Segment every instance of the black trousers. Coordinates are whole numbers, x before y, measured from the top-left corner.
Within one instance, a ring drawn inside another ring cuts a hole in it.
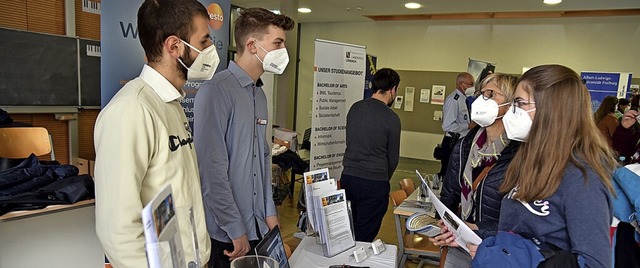
[[[347,200],[351,202],[352,213],[354,222],[355,239],[358,241],[371,242],[375,239],[380,229],[382,221],[387,209],[389,198],[390,185],[388,181],[375,181],[345,174],[342,174],[341,181],[341,187],[346,191]]]
[[[442,141],[441,145],[442,147],[442,151],[443,155],[441,161],[441,168],[439,173],[437,174],[442,178],[446,174],[448,167],[448,163],[450,159],[452,152],[456,142],[457,142],[457,138],[454,139],[453,137],[445,136]]]
[[[231,261],[228,256],[224,255],[224,249],[232,253],[234,249],[233,243],[222,242],[211,238],[211,254],[210,259],[208,264],[208,268],[230,268]],[[251,248],[246,255],[255,255],[255,248],[262,239],[263,237],[260,233],[257,220],[255,221],[256,227],[256,234],[259,240],[250,240],[249,243]]]

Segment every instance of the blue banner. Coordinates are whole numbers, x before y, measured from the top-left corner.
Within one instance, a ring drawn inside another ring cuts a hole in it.
[[[143,1],[117,0],[102,1],[101,9],[101,104],[103,108],[122,86],[139,75],[145,62],[145,55],[142,47],[138,39],[137,22],[137,11]],[[227,55],[229,39],[230,0],[199,0],[206,7],[211,19],[209,26],[212,38],[220,58],[220,64],[217,71],[227,69]],[[193,107],[195,94],[203,81],[188,81],[183,88],[188,95],[181,102],[184,110],[193,129]]]
[[[366,99],[372,96],[373,92],[372,93],[371,85],[373,78],[374,75],[377,70],[377,56],[375,56],[367,54],[366,56],[367,60],[366,59],[365,73],[365,77],[364,94],[363,99]]]
[[[591,96],[592,106],[593,111],[596,111],[605,97],[610,96],[614,96],[618,98],[627,98],[631,97],[630,93],[627,93],[627,87],[630,83],[631,78],[631,74],[627,73],[596,72],[582,72],[581,76]]]

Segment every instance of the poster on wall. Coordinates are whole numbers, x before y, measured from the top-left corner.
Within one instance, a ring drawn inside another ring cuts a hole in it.
[[[608,96],[614,96],[617,98],[631,98],[633,95],[628,90],[631,83],[632,75],[631,73],[603,72],[582,72],[581,77],[591,96],[592,108],[594,112],[598,109],[603,99]]]
[[[442,85],[433,85],[432,87],[431,104],[444,105],[446,86]]]
[[[101,106],[104,107],[122,86],[139,75],[146,60],[144,52],[138,38],[137,21],[137,11],[142,2],[138,1],[134,6],[130,0],[110,0],[101,3],[102,12],[101,17]],[[209,26],[211,38],[220,58],[220,63],[216,72],[227,68],[227,53],[229,34],[230,0],[199,0],[207,9],[210,17]],[[180,101],[182,105],[192,129],[193,129],[193,107],[195,95],[203,81],[187,81],[183,88],[187,96]]]
[[[430,99],[430,89],[421,89],[420,98],[420,102],[423,103],[429,103]]]
[[[342,161],[346,146],[346,117],[351,105],[362,98],[362,86],[365,80],[365,68],[366,56],[365,47],[331,41],[315,39],[314,81],[311,128],[310,170],[328,168],[331,178],[339,179],[343,168]]]
[[[408,111],[409,112],[413,111],[413,106],[414,94],[415,88],[413,87],[406,87],[405,90],[405,102],[404,111]]]

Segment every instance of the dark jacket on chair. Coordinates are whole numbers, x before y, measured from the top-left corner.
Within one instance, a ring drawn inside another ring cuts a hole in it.
[[[489,172],[486,177],[478,186],[474,195],[474,202],[472,215],[474,215],[475,223],[480,229],[475,232],[482,238],[495,234],[498,228],[498,222],[500,214],[501,201],[506,193],[499,192],[499,188],[503,181],[507,167],[515,155],[520,143],[512,140],[502,151],[495,165]],[[464,166],[466,165],[473,140],[480,127],[476,127],[469,132],[467,136],[458,141],[453,150],[444,179],[440,198],[444,205],[453,211],[457,211],[461,200],[461,185]]]

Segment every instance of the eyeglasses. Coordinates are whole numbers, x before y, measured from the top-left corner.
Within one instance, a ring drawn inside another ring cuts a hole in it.
[[[465,82],[463,81],[462,83],[467,85],[474,86],[474,82],[470,82],[469,84],[469,82]]]
[[[496,95],[500,95],[505,96],[505,95],[501,93],[490,89],[487,89],[480,92],[481,96],[486,100],[490,99],[494,97],[494,93]]]
[[[521,108],[524,106],[531,104],[535,104],[535,102],[534,101],[526,100],[520,97],[516,97],[512,102],[512,109],[514,114],[516,110],[516,107]]]

